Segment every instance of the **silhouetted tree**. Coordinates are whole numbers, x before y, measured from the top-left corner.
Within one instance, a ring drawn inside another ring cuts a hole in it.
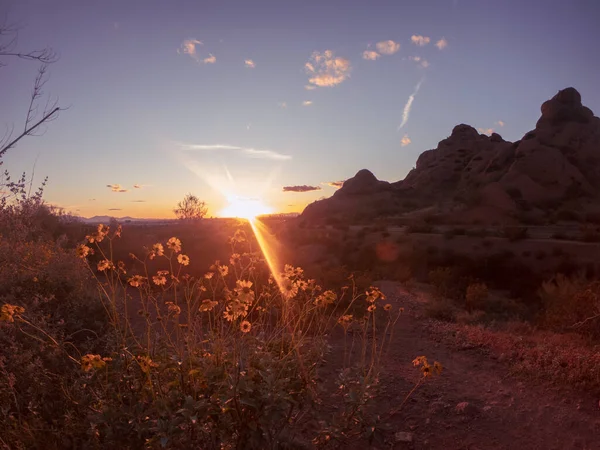
[[[198,221],[205,217],[207,213],[207,207],[205,202],[200,200],[198,197],[190,193],[188,193],[183,200],[178,203],[174,211],[178,219],[185,221]]]

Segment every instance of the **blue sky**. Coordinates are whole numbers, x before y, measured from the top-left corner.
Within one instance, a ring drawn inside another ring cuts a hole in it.
[[[277,211],[299,211],[308,203],[335,191],[324,183],[349,178],[362,168],[369,168],[378,178],[394,181],[404,178],[421,152],[435,147],[459,122],[499,132],[505,139],[516,140],[536,125],[541,103],[566,86],[574,86],[581,92],[584,103],[598,114],[600,107],[599,71],[600,5],[597,1],[520,0],[326,1],[180,1],[134,0],[102,1],[2,0],[0,14],[20,26],[18,49],[28,50],[51,45],[61,56],[51,67],[45,92],[59,98],[59,105],[69,108],[47,127],[43,136],[27,139],[5,156],[4,167],[15,173],[30,172],[37,158],[35,180],[50,177],[45,199],[82,215],[109,214],[142,217],[170,217],[174,204],[190,191],[205,199],[215,215],[237,197],[259,199]],[[0,71],[0,124],[21,128],[37,64],[12,59]],[[282,192],[283,186],[314,185],[322,189],[308,192]],[[106,185],[117,185],[128,192],[115,192]]]

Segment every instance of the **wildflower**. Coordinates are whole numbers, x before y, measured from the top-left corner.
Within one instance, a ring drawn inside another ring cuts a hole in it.
[[[240,327],[241,331],[244,333],[248,333],[251,329],[251,324],[249,321],[245,320],[241,322]]]
[[[228,304],[224,313],[224,318],[229,321],[237,320],[239,317],[246,317],[247,313],[248,306],[236,300],[234,300]]]
[[[114,237],[121,237],[122,228],[123,227],[119,224],[116,231],[115,230]]]
[[[206,274],[205,272],[204,278],[207,279],[211,279],[213,277],[214,273],[212,272],[207,272]]]
[[[422,372],[424,377],[426,377],[431,376],[432,372],[431,371],[431,366],[428,364],[423,364],[423,365],[421,368],[421,372]]]
[[[118,266],[118,270],[124,274],[126,274],[125,263],[123,261],[119,261],[117,265]]]
[[[353,315],[343,315],[338,319],[338,323],[339,323],[346,328],[351,322],[353,318]]]
[[[168,248],[178,254],[181,250],[181,242],[178,238],[174,237],[171,237],[167,242],[167,246]]]
[[[138,356],[137,359],[140,366],[140,368],[143,372],[147,374],[150,373],[151,369],[155,367],[158,367],[158,364],[153,362],[148,356]]]
[[[103,368],[106,364],[105,360],[111,360],[108,358],[103,358],[97,354],[85,354],[81,359],[81,369],[87,372],[94,368],[99,369]]]
[[[172,302],[167,302],[164,304],[168,306],[168,313],[176,315],[179,315],[181,312],[181,308],[177,305]]]
[[[367,298],[366,296],[366,301],[370,303],[373,303],[378,299],[386,300],[386,296],[381,292],[379,288],[371,286],[369,291],[366,292]]]
[[[297,281],[297,285],[299,289],[300,290],[305,291],[307,290],[309,286],[307,282],[304,280],[299,280]]]
[[[282,283],[281,292],[284,298],[289,299],[290,299],[296,296],[298,292],[298,287],[296,283],[291,280],[287,278],[285,278]]]
[[[153,276],[153,281],[155,285],[161,286],[166,285],[167,281],[166,275],[170,274],[168,273],[170,272],[162,270],[157,272],[157,275]]]
[[[92,253],[92,249],[84,244],[81,244],[77,246],[76,253],[79,258],[84,259],[90,254]]]
[[[239,263],[241,258],[239,254],[237,253],[235,253],[231,255],[230,259],[230,263],[231,265],[235,265]]]
[[[236,230],[232,239],[235,243],[236,242],[240,243],[245,241],[246,240],[245,236],[245,232],[243,230],[237,229],[239,230]]]
[[[98,271],[105,271],[105,270],[114,268],[114,264],[110,261],[106,259],[99,261],[97,267]]]
[[[214,309],[214,308],[218,303],[217,301],[213,301],[209,299],[205,299],[200,306],[199,309],[200,312],[208,312]]]
[[[440,375],[443,369],[443,368],[442,364],[436,361],[435,360],[433,367],[433,371],[435,375]]]
[[[155,256],[164,256],[164,248],[162,244],[161,243],[157,243],[153,245],[152,250],[152,251]]]
[[[427,364],[427,358],[424,356],[419,356],[412,361],[414,367],[417,367],[421,365],[422,364]]]
[[[235,291],[237,294],[240,301],[244,303],[251,304],[254,299],[254,293],[251,289],[253,283],[251,281],[237,280],[236,285]]]
[[[385,311],[390,311],[392,309],[392,305],[388,303],[388,304],[385,305],[384,308]]]
[[[139,275],[135,275],[128,280],[129,284],[133,287],[140,287],[144,282],[146,278]]]
[[[314,301],[314,303],[317,307],[321,307],[325,305],[324,304],[323,297],[322,296],[318,296]]]
[[[182,254],[179,254],[177,259],[180,265],[188,266],[190,262],[190,258],[186,255]]]
[[[222,265],[223,266],[218,266],[218,270],[221,276],[223,277],[227,276],[228,272],[229,271],[228,266]]]
[[[25,310],[23,307],[9,304],[4,304],[0,310],[0,322],[14,322],[14,317],[19,315],[25,312]]]
[[[97,228],[97,233],[103,237],[105,237],[108,233],[110,229],[110,227],[106,225],[102,224],[99,224]]]
[[[376,305],[374,304],[372,304],[367,308],[368,312],[372,312],[376,310]]]
[[[402,307],[399,309],[400,313],[403,313],[404,311],[404,307]]]

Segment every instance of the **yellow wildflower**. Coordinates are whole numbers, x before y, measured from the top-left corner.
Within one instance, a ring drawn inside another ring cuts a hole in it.
[[[372,305],[369,305],[367,309],[369,311],[367,312],[372,312],[376,310],[376,305],[374,304],[370,304]]]
[[[162,244],[161,243],[157,243],[153,245],[152,250],[152,251],[155,256],[164,256],[164,248]]]
[[[239,263],[241,258],[239,254],[237,253],[235,253],[231,255],[230,259],[230,263],[231,265],[235,265]]]
[[[153,276],[153,280],[154,284],[161,286],[166,285],[167,281],[166,275],[170,274],[169,273],[168,271],[162,270],[157,272],[157,275]]]
[[[200,312],[208,312],[214,309],[214,308],[218,303],[217,301],[213,301],[209,299],[205,299],[200,306],[199,309]]]
[[[245,333],[248,333],[251,329],[251,324],[249,321],[245,320],[241,322],[240,327],[241,331]]]
[[[167,302],[164,304],[168,306],[168,313],[176,315],[179,315],[181,312],[181,308],[177,305],[172,302]]]
[[[227,276],[228,272],[229,271],[228,266],[222,265],[223,266],[218,266],[218,270],[222,277],[223,277]]]
[[[19,315],[25,312],[25,310],[23,307],[9,304],[4,304],[0,310],[0,322],[14,322],[14,317]]]
[[[190,261],[190,259],[187,255],[181,254],[179,254],[177,259],[180,265],[188,266]]]
[[[137,356],[138,364],[139,364],[142,371],[143,372],[147,374],[151,371],[152,368],[157,367],[158,367],[158,364],[153,362],[148,356]]]
[[[124,274],[126,274],[125,263],[123,261],[119,261],[117,265],[118,266],[118,270]]]
[[[388,303],[388,304],[385,305],[384,308],[385,311],[390,311],[392,309],[392,305]]]
[[[146,278],[139,275],[134,275],[133,277],[128,280],[129,284],[133,287],[140,287],[144,282]]]
[[[99,369],[105,367],[107,361],[112,361],[112,358],[107,357],[103,358],[97,354],[85,354],[81,359],[81,369],[87,372],[94,368]]]
[[[98,271],[105,271],[105,270],[114,268],[114,264],[110,261],[106,259],[105,259],[98,262],[98,266],[97,267]]]
[[[205,272],[204,278],[207,279],[211,279],[213,277],[214,273],[212,272],[207,272],[206,274]]]
[[[296,283],[291,280],[287,278],[286,278],[282,281],[281,292],[284,298],[289,299],[290,299],[296,296],[298,292],[298,287]]]
[[[84,259],[90,254],[93,253],[91,248],[85,245],[85,244],[81,244],[77,246],[76,253],[79,258]]]
[[[174,237],[171,237],[167,242],[167,246],[168,248],[178,254],[181,250],[181,242],[178,238]]]

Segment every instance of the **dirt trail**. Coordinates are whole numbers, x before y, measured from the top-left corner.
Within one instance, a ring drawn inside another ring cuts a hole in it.
[[[427,329],[430,322],[422,318],[423,299],[401,290],[396,283],[384,282],[379,284],[395,307],[405,307],[405,313],[398,322],[382,376],[382,398],[377,402],[382,414],[400,404],[413,386],[419,373],[410,363],[415,356],[426,355],[430,361],[437,360],[445,366],[441,377],[433,378],[418,388],[401,410],[388,421],[395,431],[412,433],[413,442],[396,442],[394,448],[429,449],[558,449],[600,449],[600,411],[598,399],[589,395],[532,383],[511,375],[508,366],[484,355],[477,349],[457,350],[434,340]],[[468,402],[462,411],[456,406],[463,402]]]

